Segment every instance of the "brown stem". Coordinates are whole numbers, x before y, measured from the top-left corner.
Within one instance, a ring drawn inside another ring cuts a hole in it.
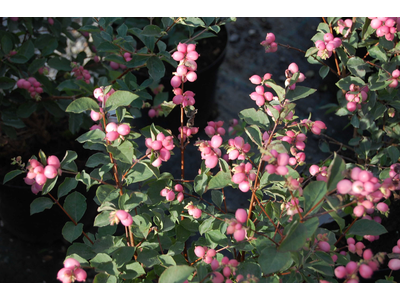
[[[346,234],[349,230],[359,218],[357,216],[345,231],[339,238],[336,242],[335,245],[336,247],[339,242]]]
[[[68,217],[73,223],[76,226],[78,224],[69,214],[63,207],[55,197],[53,197],[49,192],[48,194],[52,199],[62,210]],[[94,243],[84,231],[82,230],[83,235],[88,239],[91,244],[95,244]]]
[[[184,180],[184,162],[185,164],[184,157],[184,153],[185,149],[183,136],[184,118],[184,110],[183,105],[180,106],[180,110],[181,116],[180,114],[181,130],[180,134],[181,136],[181,140],[180,138],[181,146],[180,148],[181,152],[181,179]]]

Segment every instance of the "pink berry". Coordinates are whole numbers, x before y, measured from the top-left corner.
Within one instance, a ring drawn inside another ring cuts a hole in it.
[[[299,72],[299,69],[296,63],[292,63],[288,66],[288,70],[293,74]]]
[[[214,135],[211,139],[211,147],[215,148],[219,148],[221,145],[223,141],[221,136],[217,135]]]
[[[76,280],[80,282],[85,282],[87,277],[87,272],[80,268],[78,268],[74,270],[74,275]]]
[[[72,281],[73,273],[73,269],[65,268],[63,268],[59,270],[57,274],[57,279],[61,281],[63,283],[71,283]]]
[[[337,185],[337,190],[339,194],[345,194],[349,193],[352,189],[352,185],[353,185],[351,181],[347,179],[342,179],[344,180],[339,181]]]
[[[193,211],[193,218],[196,219],[200,218],[202,213],[202,212],[199,208],[195,208]]]
[[[47,165],[44,169],[44,174],[48,179],[52,179],[56,177],[58,173],[58,171],[55,167],[51,165]]]
[[[214,259],[212,260],[210,265],[212,270],[214,271],[219,268],[219,263],[217,259]]]
[[[391,270],[395,271],[400,270],[400,259],[391,259],[388,264],[388,266]]]
[[[233,236],[236,241],[239,242],[243,240],[244,240],[246,233],[247,232],[243,229],[240,229],[235,231]]]
[[[117,129],[117,132],[121,135],[125,136],[129,134],[130,132],[130,126],[126,124],[120,124]]]
[[[346,275],[347,274],[346,269],[344,266],[340,266],[336,268],[335,268],[334,272],[336,277],[340,279],[344,278]]]
[[[309,169],[310,174],[314,176],[314,175],[318,173],[320,168],[318,168],[320,167],[316,165],[312,165]]]
[[[110,141],[114,141],[118,139],[119,137],[119,135],[117,131],[111,131],[106,134],[106,139]]]
[[[80,263],[75,259],[73,258],[67,258],[64,262],[64,267],[70,269],[72,269],[80,267]]]
[[[212,278],[213,276],[212,281],[214,283],[222,283],[224,280],[224,278],[222,274],[218,272],[214,271],[212,274]]]
[[[205,253],[205,251],[204,247],[200,246],[196,246],[194,250],[195,255],[198,257],[204,257]]]
[[[361,264],[359,268],[359,272],[360,276],[366,279],[371,278],[373,273],[373,271],[370,266],[369,266],[365,264]]]
[[[243,192],[245,193],[249,191],[250,187],[250,185],[248,181],[242,181],[239,185],[239,189]]]
[[[235,217],[240,223],[245,223],[247,219],[247,213],[245,209],[240,208],[236,210]]]
[[[325,252],[329,252],[330,250],[330,244],[328,242],[324,241],[319,241],[318,246],[321,251]]]
[[[206,254],[206,256],[210,257],[214,257],[216,254],[216,250],[214,249],[209,249]]]
[[[376,208],[381,212],[387,212],[389,209],[388,205],[386,203],[382,202],[381,202],[377,204]]]

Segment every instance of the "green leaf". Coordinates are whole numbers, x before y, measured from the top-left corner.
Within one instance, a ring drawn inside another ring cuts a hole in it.
[[[164,64],[158,57],[154,56],[151,56],[147,61],[147,66],[149,73],[150,77],[156,81],[163,77],[165,73],[165,68]]]
[[[4,176],[3,183],[4,184],[19,175],[25,173],[24,171],[20,170],[14,170],[9,172]]]
[[[86,163],[86,166],[90,168],[93,168],[97,166],[102,164],[106,164],[110,162],[110,160],[109,155],[107,155],[103,153],[96,153],[89,157]]]
[[[65,71],[69,72],[72,71],[71,64],[70,66],[71,62],[67,59],[62,57],[56,57],[49,59],[48,62],[47,62],[50,67],[60,71]]]
[[[264,129],[269,129],[270,122],[268,117],[265,113],[260,110],[257,110],[257,112],[254,108],[250,108],[248,109],[243,110],[239,113],[239,117],[243,120],[248,124],[251,125],[255,125]]]
[[[18,53],[10,58],[10,61],[14,63],[23,64],[30,60],[34,54],[35,49],[31,39],[30,39],[28,40],[22,44],[23,45],[19,48]]]
[[[365,84],[365,82],[360,78],[352,76],[348,76],[338,81],[336,84],[339,88],[347,91],[350,90],[350,85],[353,84],[360,86],[364,86]]]
[[[141,192],[136,191],[129,195],[127,194],[123,194],[127,196],[120,196],[119,201],[119,205],[120,209],[128,210],[129,211],[135,208],[148,200],[148,195]]]
[[[276,93],[280,101],[283,101],[285,98],[285,93],[286,95],[285,89],[275,83],[275,81],[271,79],[269,79],[264,82],[269,85]]]
[[[362,219],[357,221],[356,221],[350,229],[349,228],[348,234],[352,234],[361,236],[368,235],[372,235],[374,236],[381,235],[388,232],[387,231],[384,226],[372,220]]]
[[[83,134],[79,137],[76,140],[81,143],[84,143],[89,141],[93,143],[99,143],[104,144],[105,134],[102,130],[96,129],[95,130],[91,130]]]
[[[221,167],[221,171],[220,171],[214,176],[210,179],[208,185],[208,189],[220,189],[225,187],[228,185],[232,184],[231,178],[231,174],[228,167],[226,166],[227,162],[220,158],[219,161]]]
[[[121,275],[122,278],[127,279],[133,279],[147,273],[145,271],[139,262],[135,262],[125,265],[125,269],[126,269],[125,273]],[[133,247],[128,247],[131,248]]]
[[[119,107],[122,106],[126,106],[130,105],[133,101],[139,97],[139,96],[129,91],[120,90],[115,92],[110,96],[106,102],[105,110],[108,112],[108,111],[115,110]]]
[[[327,190],[330,191],[336,189],[337,183],[341,180],[343,179],[343,172],[344,172],[346,168],[344,160],[335,152],[334,154],[334,158],[330,165],[328,169],[329,178],[328,179],[327,186]]]
[[[77,157],[77,153],[75,151],[67,150],[65,155],[63,159],[60,164],[61,168],[64,169],[72,171],[76,171],[76,169],[72,168],[70,168],[71,165]]]
[[[260,130],[257,126],[253,125],[246,127],[245,130],[246,133],[250,138],[257,146],[262,147],[263,142],[262,139],[262,134]]]
[[[122,144],[117,147],[110,145],[107,146],[107,151],[111,153],[115,159],[128,164],[132,164],[133,160],[134,151],[134,147],[132,143],[127,140],[125,140]]]
[[[119,198],[119,189],[117,189],[113,186],[109,185],[101,185],[97,188],[96,192],[96,196],[99,202],[102,203],[106,202],[110,202],[114,200]]]
[[[208,176],[207,175],[203,173],[196,176],[194,180],[194,189],[197,194],[201,196],[204,192],[207,184],[208,178]]]
[[[8,77],[0,77],[0,89],[1,89],[5,90],[10,89],[14,87],[16,83],[16,81]]]
[[[30,205],[30,215],[44,211],[45,209],[49,209],[54,205],[54,201],[49,198],[45,197],[38,197],[40,198],[36,198]]]
[[[304,209],[305,212],[308,213],[312,207],[318,203],[326,194],[327,190],[327,187],[326,182],[322,181],[313,181],[308,184],[305,188],[303,192],[304,202],[305,202]],[[312,210],[314,211],[309,214],[312,214],[318,212],[318,207],[317,207]],[[323,201],[319,204],[319,208],[322,205]]]
[[[292,101],[294,101],[300,99],[305,98],[310,95],[316,92],[317,90],[315,89],[302,86],[295,86],[297,87],[293,90],[289,90],[286,96],[286,98]]]
[[[205,233],[206,238],[213,242],[214,243],[221,245],[227,245],[228,243],[228,239],[226,235],[224,234],[219,230],[212,230]]]
[[[370,70],[370,66],[366,63],[361,58],[357,57],[353,57],[349,59],[347,63],[347,66],[350,72],[354,75],[359,77],[364,78],[366,71]]]
[[[70,103],[66,109],[66,112],[77,113],[81,113],[85,111],[93,110],[97,112],[101,111],[100,110],[99,104],[94,100],[90,98],[86,97],[82,97],[75,100]]]
[[[184,265],[180,265],[176,266],[172,266],[167,268],[161,275],[159,279],[159,283],[182,283],[186,280],[187,280],[190,275],[195,271],[195,268],[190,266]]]
[[[319,74],[323,80],[327,75],[328,75],[329,71],[330,70],[328,66],[324,65],[319,69]]]
[[[64,225],[64,226],[62,230],[62,234],[64,238],[65,239],[69,242],[71,243],[79,237],[81,236],[83,228],[83,224],[81,223],[79,223],[75,226],[73,222],[69,221]]]
[[[313,235],[317,229],[319,225],[319,219],[315,217],[308,220],[300,224],[298,214],[292,219],[293,225],[292,223],[288,232],[284,232],[286,235],[285,239],[281,243],[278,250],[282,252],[289,251],[297,251],[302,248],[307,239]]]
[[[67,196],[67,197],[63,206],[64,208],[73,219],[77,222],[81,219],[85,212],[87,207],[86,201],[86,197],[84,196],[80,193],[76,191],[74,191],[74,192]]]
[[[223,202],[223,195],[221,191],[216,190],[212,190],[211,193],[211,198],[213,203],[217,205],[220,209]]]
[[[118,52],[120,48],[112,43],[108,41],[103,41],[103,42],[99,44],[96,48],[97,52]]]
[[[148,179],[155,175],[154,173],[147,164],[140,162],[139,162],[130,170],[126,178],[126,181],[130,184],[143,181]]]
[[[50,192],[54,187],[57,181],[58,177],[58,176],[52,179],[47,179],[47,180],[43,186],[42,191],[42,195],[44,195]]]
[[[274,245],[267,245],[261,252],[258,261],[260,265],[262,271],[265,275],[273,273],[278,271],[282,269],[293,261],[290,252],[279,252]]]
[[[162,266],[168,267],[172,266],[176,266],[176,262],[175,261],[172,257],[173,256],[167,255],[159,255],[158,258],[160,261]]]
[[[372,47],[368,50],[370,56],[371,56],[380,60],[383,61],[387,62],[388,58],[384,49],[381,45],[376,45]]]
[[[158,36],[160,35],[162,31],[158,26],[154,25],[148,25],[144,27],[142,32],[141,33],[142,35],[147,36]]]
[[[75,178],[67,177],[62,184],[59,185],[57,197],[60,198],[68,194],[71,190],[75,189],[78,183],[76,179]]]
[[[136,249],[135,247],[131,247],[125,246],[118,249],[112,253],[112,257],[113,257],[117,265],[117,267],[122,267],[125,263],[131,261],[135,253]]]

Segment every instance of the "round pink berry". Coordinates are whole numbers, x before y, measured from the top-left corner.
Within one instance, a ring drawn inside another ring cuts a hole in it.
[[[75,259],[73,258],[67,258],[64,262],[64,267],[70,269],[72,269],[80,267],[80,263]]]
[[[196,246],[194,250],[195,255],[198,257],[204,257],[205,253],[205,251],[204,247],[200,246]]]
[[[247,219],[247,213],[245,209],[240,208],[236,210],[235,216],[236,220],[240,222],[241,223],[245,223]]]
[[[117,131],[120,135],[125,136],[129,134],[130,132],[130,126],[126,124],[120,124],[117,129]]]

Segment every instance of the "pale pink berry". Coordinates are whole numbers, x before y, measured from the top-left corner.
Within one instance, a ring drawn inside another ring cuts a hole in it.
[[[391,270],[395,271],[400,270],[400,259],[398,259],[394,258],[389,261],[388,266]]]
[[[356,217],[362,217],[365,211],[365,207],[361,205],[356,205],[358,206],[354,207],[353,212]]]
[[[120,135],[125,136],[129,134],[130,132],[130,126],[126,124],[120,124],[117,129],[117,131]]]
[[[360,276],[366,279],[371,278],[373,273],[373,271],[370,266],[369,266],[365,264],[361,264],[359,268],[359,272]]]
[[[101,115],[99,112],[95,112],[94,110],[91,110],[90,116],[93,121],[96,121],[100,120],[102,116]]]
[[[243,229],[238,229],[240,230],[236,230],[233,235],[234,239],[238,242],[242,241],[243,240],[244,240],[246,233],[247,232]]]
[[[288,66],[288,70],[293,74],[299,72],[299,69],[296,63],[292,63]]]
[[[80,264],[76,259],[72,258],[67,258],[64,262],[64,267],[67,268],[72,269],[80,267]]]
[[[339,181],[337,185],[337,190],[339,194],[345,194],[349,193],[352,189],[353,184],[350,180],[346,179],[342,179],[344,180]]]
[[[236,220],[240,222],[241,223],[245,223],[247,219],[247,213],[245,209],[240,208],[236,210],[235,216]]]
[[[318,244],[319,249],[324,252],[329,252],[330,250],[330,244],[328,242],[324,241],[319,241]]]
[[[199,208],[195,208],[193,211],[193,215],[192,215],[194,219],[197,219],[201,217],[202,212]]]
[[[111,131],[106,134],[106,139],[110,141],[114,141],[118,139],[119,137],[119,135],[117,131]]]
[[[128,216],[126,219],[120,220],[122,225],[127,226],[131,226],[133,224],[133,220],[131,215],[129,213]]]
[[[206,256],[210,257],[214,257],[216,254],[216,250],[214,249],[210,249],[206,252]]]
[[[205,162],[206,167],[211,169],[217,166],[218,162],[218,157],[214,155],[211,155],[206,157]]]
[[[218,272],[214,271],[212,274],[212,282],[215,283],[220,283],[224,282],[224,278],[222,274]]]
[[[200,246],[196,246],[194,250],[194,252],[196,256],[201,258],[204,257],[205,253],[205,251],[204,247]]]
[[[382,202],[381,202],[377,204],[376,208],[381,212],[387,212],[389,209],[388,205],[386,203]]]
[[[346,275],[347,274],[346,269],[344,266],[337,266],[339,267],[335,268],[334,272],[336,277],[340,279],[344,278]]]
[[[219,268],[219,263],[217,259],[213,259],[210,265],[212,270],[214,271]]]
[[[63,268],[59,270],[57,274],[57,279],[61,281],[63,283],[70,283],[72,282],[73,274],[73,269],[65,268]]]
[[[58,173],[58,171],[55,167],[51,165],[47,165],[44,169],[44,174],[48,179],[52,179],[56,177]]]
[[[40,173],[36,175],[35,180],[38,185],[42,185],[47,181],[47,177],[42,173]]]
[[[239,189],[243,192],[245,193],[249,191],[250,187],[250,185],[248,181],[242,181],[239,185]]]
[[[87,277],[87,272],[80,268],[78,268],[74,270],[74,274],[76,281],[83,282],[85,282]]]
[[[219,148],[221,145],[223,141],[221,136],[217,135],[214,135],[211,139],[211,144],[210,142],[211,147],[215,148]]]

